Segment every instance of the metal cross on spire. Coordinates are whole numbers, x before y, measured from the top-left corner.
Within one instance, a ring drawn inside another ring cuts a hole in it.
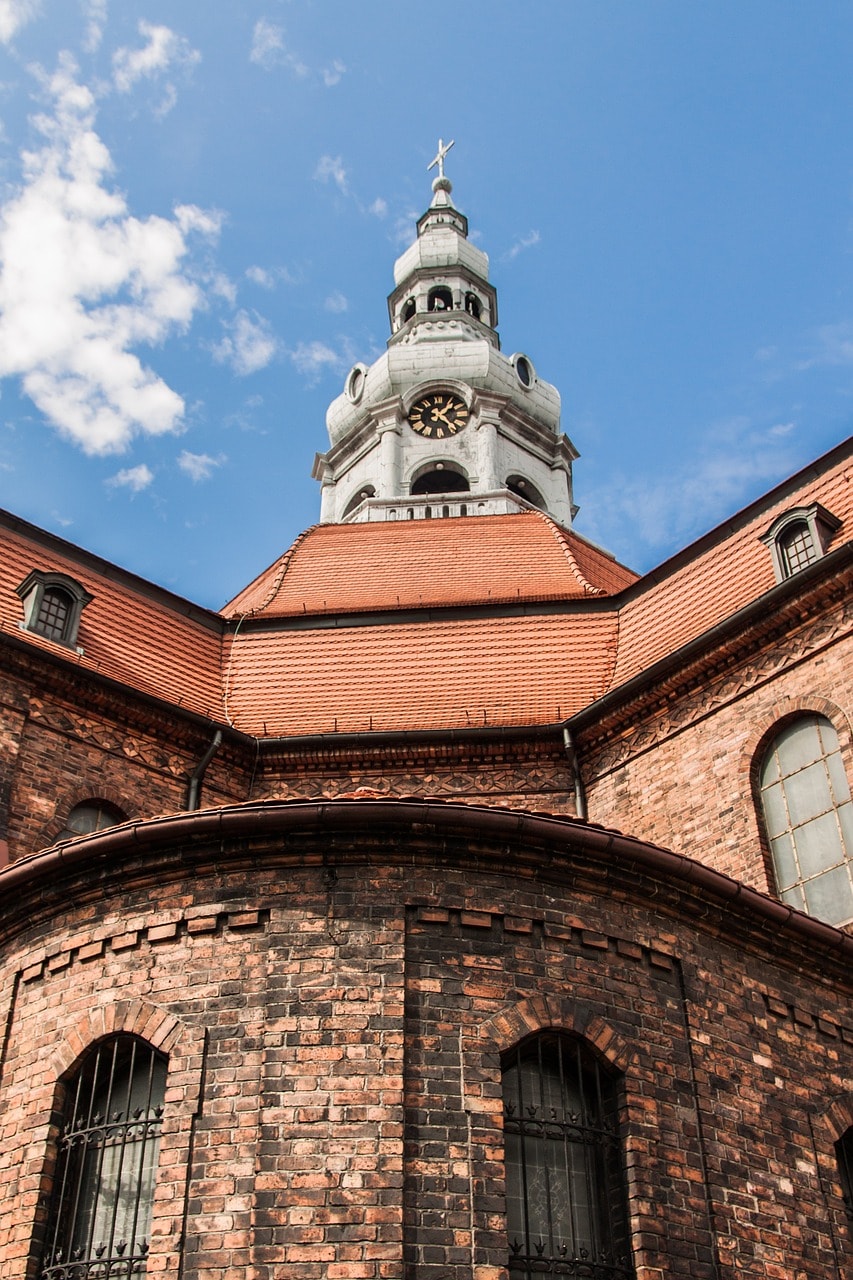
[[[445,145],[440,137],[438,144],[438,149],[437,154],[428,166],[428,171],[437,165],[439,172],[439,178],[444,179],[444,160],[447,154],[454,144],[454,139]]]

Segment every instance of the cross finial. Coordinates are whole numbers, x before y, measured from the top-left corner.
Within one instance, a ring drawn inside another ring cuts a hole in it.
[[[439,171],[438,175],[440,179],[444,179],[444,160],[447,154],[454,144],[455,139],[446,144],[440,138],[438,144],[438,150],[435,157],[428,166],[428,171],[437,165]]]

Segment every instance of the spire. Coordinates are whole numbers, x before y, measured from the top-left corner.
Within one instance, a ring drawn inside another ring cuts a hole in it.
[[[452,184],[444,171],[444,162],[449,150],[455,145],[455,139],[446,144],[439,138],[437,154],[427,167],[428,172],[434,168],[438,167],[438,174],[432,183],[433,196],[429,209],[419,220],[417,226],[419,238],[432,227],[452,225],[463,237],[467,238],[468,230],[467,218],[457,210],[451,198]]]

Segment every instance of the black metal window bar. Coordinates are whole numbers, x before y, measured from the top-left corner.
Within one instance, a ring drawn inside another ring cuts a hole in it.
[[[844,1203],[848,1221],[853,1230],[853,1125],[842,1136],[835,1146]]]
[[[630,1280],[634,1273],[629,1258],[626,1204],[621,1152],[616,1123],[616,1094],[614,1084],[581,1041],[558,1033],[543,1033],[513,1050],[504,1062],[503,1080],[509,1268],[512,1277],[526,1279],[544,1274],[572,1277],[582,1280]]]
[[[52,640],[61,641],[65,639],[73,604],[72,599],[66,591],[58,588],[45,588],[42,595],[37,617],[32,628]]]
[[[118,1035],[100,1043],[88,1054],[76,1076],[67,1084],[66,1105],[60,1135],[53,1201],[41,1274],[42,1280],[116,1280],[145,1273],[165,1093],[166,1059],[148,1044],[132,1035]]]

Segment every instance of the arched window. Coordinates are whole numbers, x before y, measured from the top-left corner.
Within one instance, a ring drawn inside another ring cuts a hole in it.
[[[439,494],[457,492],[470,492],[470,486],[466,476],[449,468],[434,468],[423,473],[411,484],[411,494],[414,496],[432,494]]]
[[[451,290],[444,286],[438,286],[430,290],[428,297],[428,311],[432,312],[441,311],[448,311],[453,309],[453,300]]]
[[[818,558],[818,552],[808,525],[804,520],[795,522],[786,527],[778,539],[779,554],[785,578],[791,576]]]
[[[845,1208],[849,1222],[853,1228],[853,1125],[842,1136],[836,1144],[835,1148]]]
[[[614,1081],[580,1040],[548,1031],[514,1049],[503,1062],[503,1084],[509,1266],[511,1276],[530,1278],[542,1273],[626,1280],[633,1274],[628,1255],[626,1201],[616,1118],[617,1107]]]
[[[416,313],[416,304],[415,299],[412,297],[405,302],[402,313],[402,322],[405,323],[414,317]]]
[[[465,311],[477,320],[481,320],[481,304],[477,296],[472,292],[465,293]]]
[[[537,488],[529,480],[517,475],[509,475],[506,481],[506,487],[512,492],[525,499],[530,503],[540,509],[546,509],[546,504],[544,498]]]
[[[77,805],[69,813],[65,827],[56,840],[68,839],[106,829],[126,820],[126,815],[116,806],[97,799],[92,799]]]
[[[778,892],[782,900],[829,923],[842,925],[853,918],[853,803],[835,729],[827,718],[814,714],[790,720],[773,739],[762,760],[759,779],[762,812],[771,849]]]
[[[121,1034],[101,1042],[88,1053],[74,1076],[67,1082],[53,1195],[41,1280],[82,1280],[89,1277],[137,1276],[145,1273],[165,1094],[166,1058],[136,1036]]]
[[[784,512],[775,519],[761,539],[770,549],[776,577],[780,582],[793,576],[827,554],[833,535],[840,526],[841,521],[819,503],[806,507],[798,507]]]

